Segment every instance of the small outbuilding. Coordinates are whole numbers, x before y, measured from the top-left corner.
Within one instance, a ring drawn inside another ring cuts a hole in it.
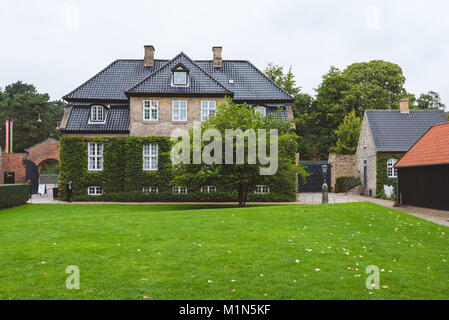
[[[444,210],[449,210],[449,123],[442,123],[431,127],[409,150],[397,163],[395,167],[398,171],[398,190],[399,200],[402,204]]]

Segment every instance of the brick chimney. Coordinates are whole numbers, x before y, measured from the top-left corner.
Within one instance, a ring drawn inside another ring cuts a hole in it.
[[[144,66],[147,67],[153,67],[154,65],[154,52],[155,50],[153,46],[151,45],[145,45],[144,48]]]
[[[408,113],[410,112],[409,105],[409,100],[407,99],[401,99],[399,102],[399,107],[400,113]]]
[[[220,46],[215,46],[212,48],[213,54],[213,67],[220,68],[222,67],[223,60],[222,59],[221,53],[222,51],[222,47]]]

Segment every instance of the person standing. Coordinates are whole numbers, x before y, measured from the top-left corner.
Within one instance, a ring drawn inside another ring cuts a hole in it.
[[[71,198],[73,190],[72,182],[73,181],[69,180],[66,186],[67,200],[69,202],[71,202]]]
[[[30,179],[25,182],[29,185],[29,199],[31,199],[32,195],[32,182]]]

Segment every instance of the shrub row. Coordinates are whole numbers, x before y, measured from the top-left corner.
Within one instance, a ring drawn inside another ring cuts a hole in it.
[[[29,198],[29,185],[25,184],[5,184],[0,186],[0,209],[8,208],[17,206],[25,204]]]

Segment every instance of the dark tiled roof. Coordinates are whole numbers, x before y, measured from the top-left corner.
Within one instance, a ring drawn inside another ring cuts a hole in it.
[[[77,103],[72,105],[72,110],[67,124],[66,131],[73,131],[86,132],[91,131],[114,132],[129,132],[129,104],[109,104],[109,109],[107,110],[105,123],[93,124],[95,123],[89,123],[90,111],[90,106],[93,104],[87,104]]]
[[[227,89],[203,70],[182,52],[180,54],[153,73],[151,75],[128,90],[128,93],[133,94],[167,94],[174,95],[197,94],[206,94],[226,96],[225,95],[231,96],[234,94],[229,90]],[[188,86],[175,86],[171,85],[172,81],[172,68],[180,64],[189,70],[189,77]]]
[[[229,91],[233,94],[234,100],[241,102],[245,101],[292,102],[293,98],[274,83],[252,64],[247,61],[223,60],[223,68],[214,68],[211,60],[204,60],[192,61],[185,55],[181,58],[181,54],[174,58],[184,59],[195,76],[195,83],[191,89],[203,92],[210,90],[215,93],[231,95]],[[134,90],[141,90],[145,88],[151,90],[160,90],[161,86],[167,91],[170,81],[166,73],[155,73],[160,68],[168,63],[173,64],[170,60],[156,60],[153,67],[143,67],[143,60],[117,60],[76,89],[63,98],[69,101],[94,101],[98,100],[117,101],[128,101],[125,92],[144,80],[154,73],[153,77],[142,83],[142,86]],[[166,81],[163,86],[159,81],[164,79],[164,75]],[[156,83],[150,82],[157,79]],[[233,83],[228,82],[233,79]]]
[[[446,116],[442,110],[412,110],[408,113],[402,113],[398,110],[365,110],[366,114],[374,142],[377,152],[406,152],[429,128],[438,123],[447,122]]]

